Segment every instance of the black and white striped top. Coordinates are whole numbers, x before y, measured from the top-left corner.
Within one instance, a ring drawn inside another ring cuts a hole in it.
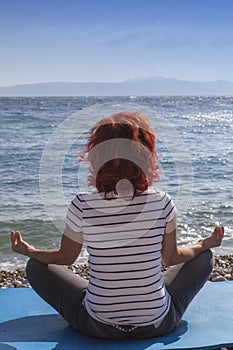
[[[81,231],[89,256],[90,278],[84,302],[86,308],[89,314],[95,319],[102,322],[118,325],[124,325],[143,326],[153,324],[158,325],[168,312],[170,304],[170,296],[166,290],[161,272],[161,253],[163,236],[166,224],[176,216],[176,210],[173,202],[168,194],[154,189],[149,189],[141,195],[134,198],[124,197],[105,200],[101,193],[95,192],[77,195],[71,203],[68,209],[66,222],[71,229],[77,233],[77,241],[79,241]],[[71,238],[76,241],[76,236]]]

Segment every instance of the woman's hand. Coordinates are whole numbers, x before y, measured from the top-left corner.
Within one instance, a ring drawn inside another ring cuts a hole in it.
[[[28,256],[29,250],[34,248],[35,247],[31,246],[26,242],[22,239],[22,236],[20,232],[18,231],[11,231],[11,239],[12,249],[13,251],[18,253],[21,254]]]
[[[24,255],[28,257],[39,261],[46,264],[71,265],[76,260],[80,253],[82,249],[82,234],[71,230],[67,225],[62,237],[61,244],[59,249],[45,250],[37,249],[26,242],[22,239],[22,234],[18,231],[12,231],[11,234],[12,249],[13,251]],[[71,235],[72,237],[77,236],[81,239],[79,243],[67,237],[66,235]]]
[[[216,226],[211,236],[208,237],[203,239],[202,242],[203,245],[206,249],[211,248],[218,247],[221,245],[224,234],[224,227],[222,226]]]

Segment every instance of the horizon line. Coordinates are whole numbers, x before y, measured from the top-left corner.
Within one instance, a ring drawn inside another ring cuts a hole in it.
[[[155,76],[145,76],[130,78],[124,79],[126,80],[114,81],[70,81],[66,80],[64,81],[60,80],[56,81],[44,81],[32,82],[16,83],[9,85],[0,85],[0,88],[4,88],[29,85],[50,84],[57,84],[61,83],[68,84],[99,84],[97,83],[104,84],[118,84],[127,82],[135,80],[139,80],[156,78],[165,79],[170,80],[168,79],[175,80],[184,82],[201,83],[226,82],[231,83],[233,83],[233,81],[224,79],[206,80],[191,80],[178,78],[169,76],[170,77],[162,76],[157,76],[153,75]]]

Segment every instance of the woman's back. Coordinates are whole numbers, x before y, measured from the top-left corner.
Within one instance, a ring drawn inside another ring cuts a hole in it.
[[[89,314],[94,318],[100,321],[113,324],[149,325],[160,322],[169,309],[170,297],[165,288],[161,272],[161,253],[164,230],[167,222],[172,220],[175,214],[174,204],[166,193],[150,189],[133,199],[129,197],[106,200],[97,192],[77,196],[72,202],[68,211],[67,222],[76,231],[83,232],[83,236],[89,255],[90,279],[84,302]]]

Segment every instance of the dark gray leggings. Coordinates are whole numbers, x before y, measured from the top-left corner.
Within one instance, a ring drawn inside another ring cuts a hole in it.
[[[157,329],[154,325],[139,327],[131,332],[124,332],[109,325],[97,321],[90,317],[82,303],[88,283],[88,281],[73,273],[64,266],[43,264],[35,260],[30,259],[27,264],[26,271],[28,280],[35,291],[48,303],[58,311],[73,328],[87,335],[95,337],[110,339],[118,339],[126,337],[137,338],[149,338],[154,337],[168,333],[174,329],[179,323],[186,309],[192,300],[207,280],[213,268],[213,255],[210,250],[206,250],[187,263],[172,267],[164,273],[164,281],[167,289],[171,296],[172,301],[169,311]]]

